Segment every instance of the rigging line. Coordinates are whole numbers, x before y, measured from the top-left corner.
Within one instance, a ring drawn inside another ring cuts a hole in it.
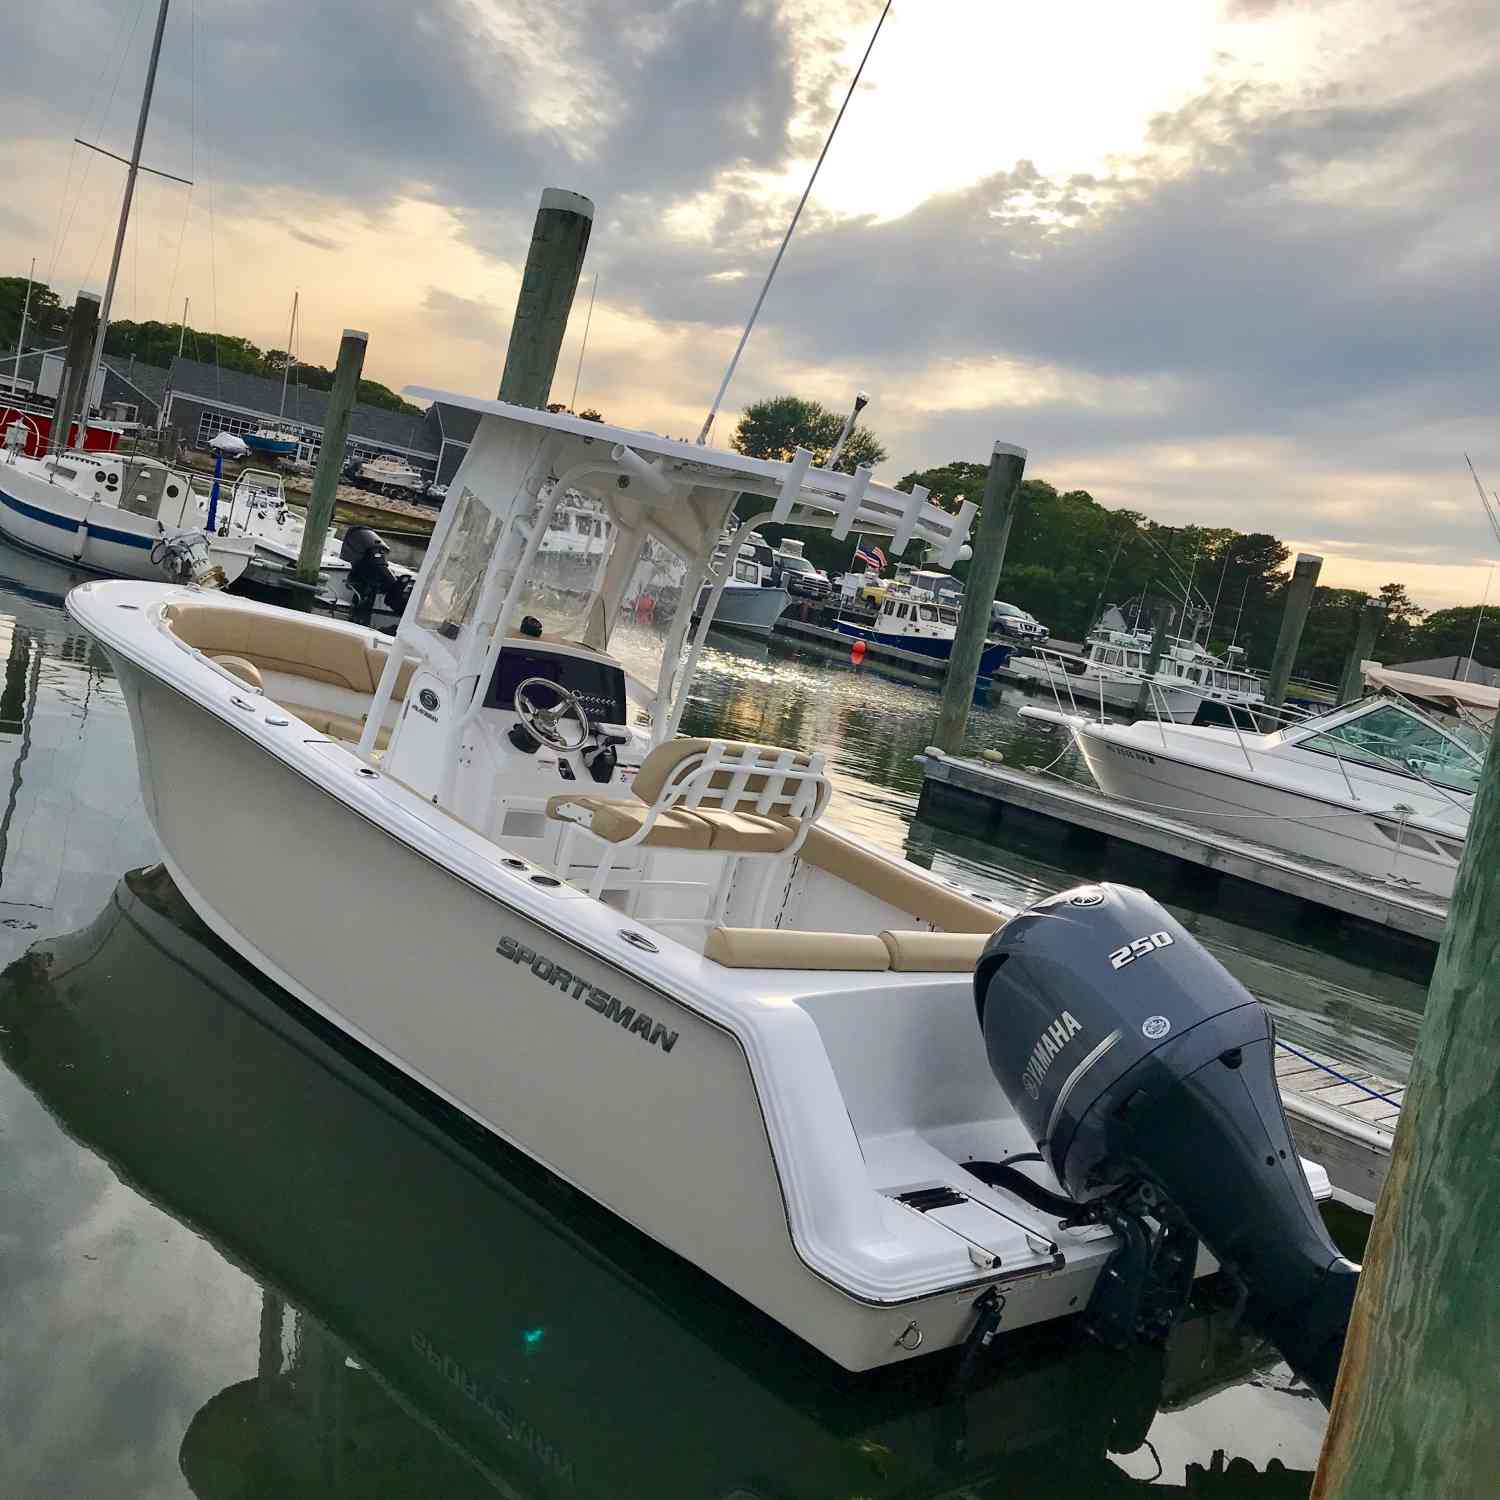
[[[572,414],[576,415],[577,409],[576,403],[591,322],[597,291],[599,275],[596,271],[591,292],[590,301],[586,318],[569,409]]]
[[[699,445],[705,444],[747,342],[819,173],[891,7],[892,0],[887,0],[826,139],[769,270],[732,358],[697,439]]]
[[[1484,489],[1470,457],[1466,452],[1464,457],[1481,503],[1496,539],[1500,542],[1500,521]]]
[[[190,175],[177,242],[166,302],[167,314],[165,321],[170,322],[172,313],[175,309],[175,291],[187,226],[192,204],[193,179],[196,175],[197,95],[196,0],[193,0],[190,10],[190,48],[189,71],[191,99],[190,126]]]
[[[88,174],[89,160],[85,161],[84,174],[79,183],[79,198],[74,200],[72,211],[68,212],[67,199],[72,181],[73,165],[77,155],[77,136],[71,153],[66,181],[58,212],[58,235],[53,247],[47,278],[49,284],[54,279],[59,259],[72,225]],[[111,58],[117,62],[115,81],[110,90],[109,98],[100,115],[99,127],[93,133],[100,133],[117,89],[130,46],[144,10],[145,0],[141,0],[128,36],[122,42],[118,35],[113,49],[105,53],[93,91],[95,99],[102,90]],[[88,117],[86,111],[79,128],[87,124]],[[63,226],[63,214],[67,212],[67,224]],[[122,14],[121,23],[122,34],[124,21]]]
[[[119,57],[119,64],[109,97],[101,113],[97,128],[90,133],[97,136],[102,136],[134,37],[145,8],[146,0],[140,0],[136,16]],[[83,279],[86,283],[91,277],[105,239],[112,227],[107,219],[101,229],[94,251],[91,256]],[[83,173],[79,185],[79,194],[74,206],[74,214],[83,197],[93,159],[92,154],[85,160]],[[69,228],[71,232],[72,219],[70,215]]]

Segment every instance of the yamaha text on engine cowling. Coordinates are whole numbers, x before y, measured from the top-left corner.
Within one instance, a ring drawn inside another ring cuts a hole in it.
[[[1162,1334],[1188,1294],[1198,1238],[1243,1289],[1245,1321],[1271,1341],[1325,1402],[1330,1400],[1359,1272],[1329,1240],[1289,1133],[1275,1077],[1272,1023],[1261,1005],[1159,904],[1137,889],[1102,884],[1065,892],[1028,909],[994,935],[975,970],[976,999],[991,1068],[1073,1202],[1049,1194],[1008,1164],[974,1164],[976,1173],[1026,1194],[1061,1217],[1109,1223],[1122,1240],[1089,1305],[1094,1331],[1111,1342]]]

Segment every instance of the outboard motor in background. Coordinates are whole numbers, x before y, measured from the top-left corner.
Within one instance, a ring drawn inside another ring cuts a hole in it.
[[[351,564],[350,586],[354,599],[354,616],[368,620],[378,598],[383,598],[388,609],[398,615],[404,613],[414,580],[408,575],[397,575],[388,567],[389,548],[377,532],[367,527],[351,527],[345,532],[340,549],[340,557]]]
[[[1330,1400],[1359,1275],[1329,1239],[1291,1140],[1275,1078],[1273,1029],[1264,1008],[1158,903],[1136,889],[1105,884],[1066,891],[1023,912],[994,935],[975,970],[976,999],[991,1068],[1072,1202],[1047,1192],[1012,1166],[975,1163],[970,1169],[1066,1220],[1109,1223],[1122,1243],[1097,1285],[1088,1313],[1093,1330],[1110,1343],[1160,1334],[1187,1295],[1198,1238],[1243,1290],[1243,1320],[1270,1341],[1325,1402]]]

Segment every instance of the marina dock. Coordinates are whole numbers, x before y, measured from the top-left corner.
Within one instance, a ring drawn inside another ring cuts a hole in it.
[[[1277,1047],[1276,1071],[1283,1102],[1298,1149],[1324,1166],[1339,1198],[1358,1210],[1372,1212],[1386,1177],[1405,1090],[1404,1085],[1312,1051],[1282,1042]]]
[[[1347,871],[1286,854],[1223,832],[1208,830],[1127,805],[1088,788],[1058,780],[1048,780],[989,761],[948,755],[930,746],[918,759],[923,767],[922,809],[946,807],[983,820],[974,825],[978,831],[1016,809],[1172,857],[1221,876],[1246,881],[1436,945],[1447,917],[1446,901],[1368,880]]]

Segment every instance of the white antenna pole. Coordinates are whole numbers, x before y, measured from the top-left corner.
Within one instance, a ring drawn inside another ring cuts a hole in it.
[[[29,312],[29,305],[35,268],[35,256],[31,261],[19,331],[13,377],[13,385],[18,387],[21,358],[23,353]]]
[[[699,445],[705,444],[754,325],[823,163],[891,6],[892,0],[887,0],[820,153],[752,310],[748,321],[697,439]]]
[[[102,359],[138,172],[170,0],[161,0],[150,55],[144,88],[107,283],[99,314],[99,321],[78,420],[80,435],[86,432],[88,411],[94,382]]]
[[[190,298],[184,297],[184,310],[180,327],[179,346],[177,353],[178,358],[182,357],[188,321]]]
[[[1462,680],[1468,681],[1475,658],[1475,654],[1493,577],[1494,563],[1490,564],[1484,596],[1476,623],[1473,640]]]
[[[300,290],[295,290],[294,299],[283,368],[283,380],[278,417],[284,417],[284,412],[288,378],[292,361],[291,352],[296,323]]]
[[[834,469],[859,415],[868,404],[870,399],[865,391],[857,391],[852,409],[844,423],[837,440],[824,465],[829,471]]]
[[[576,416],[577,410],[576,402],[594,305],[597,292],[599,274],[597,270],[592,285],[590,300],[583,334],[569,409]]]

